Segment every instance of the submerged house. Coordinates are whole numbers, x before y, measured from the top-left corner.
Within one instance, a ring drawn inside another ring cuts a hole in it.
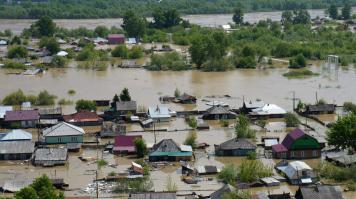
[[[158,143],[153,146],[149,154],[149,161],[151,162],[164,161],[190,161],[192,156],[192,150],[191,146],[187,146],[185,145],[179,146],[171,139],[163,139]]]
[[[231,112],[227,107],[219,106],[212,106],[206,110],[206,113],[204,113],[202,118],[205,120],[221,120],[232,119],[236,119],[236,113]]]
[[[335,104],[317,104],[315,105],[308,105],[307,104],[305,113],[308,114],[312,115],[325,114],[333,114],[335,112],[336,106]]]
[[[137,110],[137,102],[135,101],[118,101],[120,102],[116,102],[116,110],[119,114],[120,115],[132,114],[136,114]]]
[[[27,160],[31,158],[35,148],[34,145],[34,143],[30,141],[1,141],[0,144],[0,160]]]
[[[250,153],[255,152],[257,146],[250,141],[246,139],[242,138],[234,138],[232,139],[220,144],[221,145],[214,145],[215,149],[215,154],[218,156],[246,156]]]
[[[64,115],[63,118],[65,122],[80,126],[92,126],[101,125],[103,121],[104,120],[100,117],[94,112],[89,111],[85,110],[82,110],[78,112],[73,114],[68,115]]]
[[[125,42],[125,35],[123,34],[110,34],[107,36],[108,44],[124,44]]]
[[[178,103],[185,104],[195,104],[197,100],[198,99],[194,96],[190,95],[186,93],[184,93],[184,94],[176,98],[176,102]]]
[[[274,158],[285,159],[298,159],[319,158],[321,155],[321,150],[322,148],[320,144],[317,140],[317,139],[303,132],[301,129],[297,128],[288,134],[287,135],[284,139],[281,144],[272,145],[272,154]]]
[[[284,116],[287,112],[282,108],[274,104],[266,104],[262,107],[261,107],[254,109],[250,112],[250,116],[254,117],[265,118],[279,118],[284,117]]]
[[[340,186],[326,185],[314,185],[312,186],[305,186],[299,187],[299,188],[296,193],[295,196],[296,199],[343,199],[342,190]]]
[[[32,139],[32,134],[23,130],[19,129],[14,129],[9,132],[5,133],[0,133],[0,142],[11,141],[31,141]]]
[[[169,107],[158,106],[154,107],[150,106],[148,110],[148,114],[149,118],[150,118],[156,122],[168,122],[170,120],[171,116],[170,112],[168,108]]]
[[[113,153],[118,154],[129,154],[136,153],[136,149],[135,142],[134,144],[135,139],[142,139],[142,136],[138,135],[136,136],[120,135],[115,137],[115,140],[113,149]]]
[[[38,110],[15,110],[13,111],[6,111],[4,121],[9,127],[14,127],[31,128],[36,127],[36,126],[39,121],[39,115]]]
[[[114,122],[108,121],[107,122],[103,122],[100,133],[101,138],[102,137],[114,137],[120,135],[125,135],[126,133],[126,126],[123,124],[119,124]]]
[[[48,166],[65,165],[68,158],[68,153],[67,148],[38,148],[35,152],[33,163],[36,166]]]
[[[245,114],[250,114],[248,113],[252,112],[252,110],[263,107],[266,104],[262,101],[251,101],[247,103],[245,102],[243,102],[243,106],[241,108],[241,112]]]
[[[42,125],[47,126],[54,125],[58,123],[59,121],[63,121],[62,108],[60,107],[56,107],[58,108],[42,108],[38,109],[40,117],[39,123]]]
[[[141,193],[133,193],[129,194],[129,199],[176,199],[176,192],[145,192]]]
[[[83,137],[85,133],[85,131],[81,128],[65,122],[62,122],[54,126],[47,128],[42,131],[42,141],[46,143],[47,144],[57,144],[78,143],[83,143]]]
[[[301,185],[301,184],[305,185],[314,183],[317,179],[317,177],[314,173],[311,167],[304,162],[300,161],[292,161],[294,162],[289,162],[287,166],[281,166],[277,167],[277,171],[278,170],[285,174],[285,175],[291,184],[296,185]]]

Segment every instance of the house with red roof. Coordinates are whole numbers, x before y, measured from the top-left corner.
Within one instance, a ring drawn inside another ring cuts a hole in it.
[[[100,125],[103,123],[103,119],[96,114],[96,112],[92,112],[87,110],[82,110],[78,112],[73,114],[68,115],[64,115],[63,118],[65,122],[79,126],[93,126]]]
[[[109,34],[107,38],[108,42],[108,44],[124,44],[125,42],[125,35],[123,34]]]
[[[272,154],[274,158],[281,159],[299,159],[318,158],[321,156],[321,152],[322,146],[317,140],[317,139],[305,133],[305,132],[298,128],[296,128],[296,129],[289,133],[284,139],[281,144],[272,145]]]
[[[134,144],[135,139],[142,139],[142,136],[140,135],[131,136],[125,135],[120,135],[115,137],[115,140],[113,149],[113,153],[118,154],[129,154],[136,153],[136,149],[135,142]]]
[[[4,119],[5,124],[9,127],[12,128],[32,128],[36,127],[36,123],[37,125],[39,121],[39,114],[38,110],[15,110],[13,111],[6,111]]]

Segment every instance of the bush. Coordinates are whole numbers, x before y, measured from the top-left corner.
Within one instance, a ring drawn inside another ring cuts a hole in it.
[[[55,103],[56,96],[54,95],[49,94],[48,91],[41,91],[38,96],[37,99],[36,105],[45,106],[52,105],[56,104]]]
[[[186,60],[181,55],[176,52],[169,52],[171,53],[157,54],[153,54],[151,57],[151,62],[147,68],[149,70],[156,70],[154,71],[161,70],[170,70],[177,71],[186,70],[190,68],[189,65],[186,64]]]
[[[108,163],[106,160],[102,159],[101,159],[97,161],[97,166],[98,164],[99,169],[107,165]]]
[[[82,100],[78,100],[76,103],[76,107],[74,108],[78,111],[82,110],[95,111],[96,109],[96,103],[94,101],[81,99]]]
[[[59,43],[58,43],[56,38],[52,37],[42,37],[39,43],[39,45],[41,48],[45,47],[50,53],[52,55],[58,53],[60,51],[60,47]]]
[[[288,78],[302,78],[312,76],[318,76],[319,74],[306,69],[296,69],[298,70],[293,70],[283,74],[283,76],[287,77]]]
[[[343,105],[343,107],[344,111],[354,113],[352,114],[356,114],[356,104],[354,104],[351,102],[345,102]]]
[[[76,91],[72,89],[68,90],[67,94],[71,96],[75,95],[76,93]]]
[[[23,70],[27,68],[27,66],[26,66],[22,63],[10,61],[6,61],[3,67],[3,68],[12,69],[19,69]]]
[[[252,160],[256,160],[257,158],[257,153],[255,152],[249,152],[247,158],[247,159]]]
[[[300,122],[296,115],[290,112],[289,112],[285,114],[284,119],[285,117],[286,127],[298,127],[300,123]]]
[[[224,167],[218,175],[218,178],[231,185],[234,186],[236,185],[236,181],[239,173],[239,168],[232,164],[228,164],[228,165]]]
[[[136,149],[137,157],[139,158],[143,158],[147,153],[147,146],[144,140],[140,138],[138,138],[134,140],[134,142]]]
[[[21,89],[18,90],[8,95],[2,100],[2,103],[5,105],[20,105],[24,102],[27,101],[27,97],[26,96]]]
[[[301,68],[306,67],[306,60],[303,54],[298,54],[297,56],[289,60],[289,67],[292,68]]]
[[[67,61],[68,60],[64,57],[56,56],[54,56],[51,63],[54,67],[64,67],[66,65]]]
[[[129,52],[128,48],[124,45],[120,45],[116,46],[111,52],[111,55],[114,57],[128,58],[129,54]]]
[[[17,46],[10,48],[7,54],[8,58],[12,59],[15,58],[26,58],[28,55],[28,50],[23,46]]]
[[[197,120],[194,116],[190,116],[186,118],[186,122],[188,123],[189,127],[193,128],[194,129],[198,128],[197,127]]]
[[[129,53],[129,58],[132,59],[138,59],[142,57],[143,57],[143,52],[141,47],[139,46],[133,46]]]
[[[256,136],[256,131],[250,128],[250,123],[249,119],[245,116],[243,115],[239,115],[238,118],[238,122],[236,123],[235,130],[237,138],[255,138]]]
[[[185,145],[189,145],[193,148],[197,147],[196,146],[196,142],[197,136],[196,132],[190,132],[187,136],[184,142]]]
[[[262,162],[255,160],[248,160],[250,161],[245,161],[241,164],[240,169],[239,177],[242,182],[254,182],[258,180],[259,178],[268,177],[272,175],[273,175],[273,171],[272,167],[268,167],[264,166]]]
[[[317,169],[320,176],[321,177],[328,179],[331,179],[339,182],[344,181],[350,180],[354,182],[355,184],[356,180],[356,166],[354,165],[350,167],[339,167],[331,163],[326,162],[322,162],[318,167]]]
[[[225,58],[220,58],[222,59],[212,59],[205,62],[202,66],[202,70],[205,71],[225,71],[231,68],[231,65],[229,61]]]
[[[65,105],[69,105],[73,104],[73,101],[64,99],[65,98],[63,98],[59,100],[58,103],[60,105],[64,106]]]
[[[85,47],[82,51],[77,54],[76,60],[79,61],[86,61],[95,59],[97,56],[94,49],[87,47]]]

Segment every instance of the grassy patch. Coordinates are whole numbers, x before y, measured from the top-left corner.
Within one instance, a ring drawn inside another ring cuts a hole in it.
[[[301,78],[313,76],[317,76],[320,74],[316,73],[315,73],[307,69],[301,69],[297,70],[291,70],[288,72],[283,74],[283,76],[287,77],[288,78]]]

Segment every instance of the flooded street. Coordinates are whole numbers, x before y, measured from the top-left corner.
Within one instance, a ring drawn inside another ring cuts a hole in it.
[[[122,18],[111,18],[107,19],[60,19],[54,20],[57,26],[71,29],[80,27],[85,27],[89,29],[93,29],[97,26],[102,25],[109,27],[115,26],[120,27],[122,23]],[[232,14],[206,14],[202,15],[186,15],[182,17],[187,20],[188,20],[192,23],[207,27],[215,27],[232,22]],[[10,29],[16,34],[20,34],[24,28],[29,28],[30,26],[35,20],[25,19],[0,19],[0,30]],[[273,12],[256,12],[246,13],[244,16],[244,21],[252,23],[258,22],[260,20],[265,20],[269,18],[274,21],[280,21],[282,12],[278,11]],[[322,9],[317,9],[313,10],[308,10],[312,18],[325,16],[325,11]],[[356,14],[356,9],[354,6],[352,12]],[[148,20],[152,20],[150,17]]]

